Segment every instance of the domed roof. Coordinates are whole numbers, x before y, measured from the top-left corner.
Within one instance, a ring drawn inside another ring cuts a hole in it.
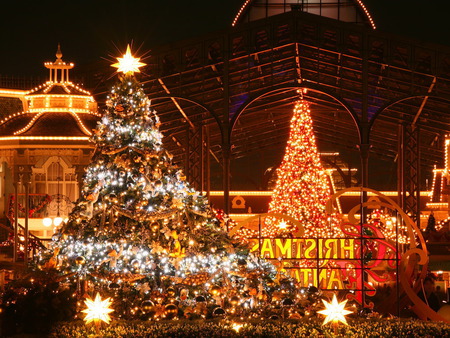
[[[242,22],[248,22],[295,10],[306,12],[346,22],[361,23],[365,23],[369,25],[374,29],[376,28],[375,24],[368,10],[362,0],[342,0],[338,1],[320,0],[308,0],[304,1],[292,0],[276,1],[278,0],[245,0],[240,8],[233,21],[232,26]]]
[[[58,45],[55,62],[46,62],[44,66],[50,70],[50,77],[47,82],[25,93],[24,111],[12,113],[0,120],[0,139],[28,139],[55,140],[59,138],[67,140],[88,140],[100,116],[97,112],[97,104],[90,93],[69,80],[69,70],[73,68],[75,64],[62,62],[62,54]]]

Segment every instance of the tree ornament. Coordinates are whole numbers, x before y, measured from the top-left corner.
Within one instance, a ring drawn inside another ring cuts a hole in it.
[[[115,111],[120,112],[120,113],[124,111],[124,107],[120,104],[118,105],[116,105],[115,110]]]
[[[195,300],[197,303],[202,303],[206,302],[206,298],[204,296],[200,295],[196,297]]]
[[[316,287],[311,285],[311,286],[308,287],[307,292],[310,295],[315,295],[319,293],[319,289]]]
[[[140,72],[139,68],[146,65],[144,63],[140,62],[140,58],[136,58],[131,54],[131,50],[129,44],[127,47],[126,53],[121,58],[117,58],[118,62],[112,65],[112,67],[118,68],[117,72],[122,72],[127,75],[133,75],[134,72]]]
[[[158,222],[153,222],[151,225],[151,231],[155,233],[159,231],[160,230],[160,226]]]
[[[213,285],[210,289],[210,293],[214,296],[216,296],[220,294],[221,292],[222,294],[222,289],[221,287],[217,285]]]
[[[184,301],[188,298],[189,292],[189,290],[187,289],[182,289],[180,292],[180,298],[183,302]]]
[[[109,284],[109,288],[113,290],[116,290],[120,288],[120,285],[118,283],[114,282],[113,282]]]
[[[236,306],[239,305],[240,301],[240,298],[237,296],[232,296],[230,299],[230,303],[232,306]]]
[[[286,298],[282,300],[281,305],[284,306],[290,306],[294,305],[294,301],[290,298]]]
[[[144,313],[148,314],[155,311],[155,307],[154,303],[150,300],[144,300],[141,304],[141,309]]]
[[[213,310],[213,316],[216,317],[224,317],[226,316],[226,312],[223,308],[219,307],[218,307]]]
[[[276,302],[281,300],[283,296],[283,293],[280,291],[274,291],[272,294],[272,301],[275,301]]]
[[[132,265],[134,269],[139,269],[140,267],[140,261],[136,259],[134,260],[132,260],[131,265]]]
[[[176,293],[175,289],[173,287],[169,287],[166,291],[168,297],[172,298],[175,297]]]
[[[167,304],[164,308],[164,315],[166,319],[171,319],[175,318],[178,314],[178,308],[176,305],[172,304]]]
[[[87,262],[86,261],[85,257],[81,256],[79,256],[75,259],[75,263],[78,265],[83,265]]]
[[[238,259],[238,266],[242,267],[247,265],[247,261],[246,260],[241,258],[242,259]]]
[[[299,320],[303,317],[297,312],[294,312],[290,314],[288,318],[291,319],[295,320]]]

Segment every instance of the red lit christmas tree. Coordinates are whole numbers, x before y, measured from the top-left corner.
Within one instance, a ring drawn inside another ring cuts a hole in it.
[[[265,218],[261,233],[262,237],[269,237],[297,235],[297,227],[287,220],[283,219],[282,215],[290,216],[301,224],[304,229],[304,237],[332,237],[342,235],[341,229],[337,225],[337,218],[333,215],[327,215],[326,206],[331,194],[329,177],[321,163],[317,147],[308,103],[300,99],[296,103],[291,121],[289,138],[283,160],[277,171],[277,181],[269,207],[269,213],[278,215]],[[242,228],[237,231],[237,236],[244,239],[259,236],[259,231],[254,229]]]
[[[291,120],[290,133],[283,161],[277,171],[278,176],[276,186],[269,207],[269,213],[282,213],[294,218],[303,224],[306,236],[321,237],[331,237],[336,231],[331,225],[330,219],[325,212],[325,207],[330,195],[329,178],[321,163],[316,143],[308,102],[301,100],[296,103],[293,116]],[[265,228],[266,235],[273,234],[282,231],[289,231],[289,228],[281,229],[276,223]]]

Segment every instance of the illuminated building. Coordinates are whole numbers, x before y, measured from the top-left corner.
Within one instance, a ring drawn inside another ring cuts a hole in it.
[[[270,197],[233,192],[241,187],[237,181],[248,162],[252,166],[250,174],[242,180],[246,183],[258,176],[254,159],[284,149],[286,142],[286,132],[299,87],[310,89],[304,98],[311,104],[312,118],[318,125],[316,137],[320,145],[338,145],[356,159],[361,180],[350,185],[373,186],[369,179],[389,180],[388,175],[369,165],[369,159],[383,159],[395,169],[389,173],[394,185],[398,182],[402,197],[413,197],[421,201],[414,206],[402,203],[402,207],[414,217],[426,223],[427,215],[420,214],[428,199],[428,192],[419,191],[420,175],[413,175],[421,165],[423,176],[443,158],[442,148],[435,146],[432,150],[429,144],[440,144],[442,135],[448,131],[447,105],[450,51],[446,47],[403,38],[374,30],[373,21],[361,1],[342,1],[333,3],[337,8],[324,1],[308,1],[308,7],[295,6],[297,2],[253,1],[243,1],[232,30],[203,38],[181,41],[152,52],[152,67],[145,71],[151,76],[145,88],[150,93],[162,122],[161,130],[166,136],[165,142],[180,164],[186,158],[186,177],[199,190],[211,191],[211,200],[216,207],[224,209],[231,214],[264,212]],[[357,193],[340,198],[344,214],[361,199]],[[217,166],[221,172],[210,190],[205,181],[211,182],[208,160]],[[346,20],[335,15],[343,13],[341,5],[355,12],[357,20]],[[389,196],[398,195],[396,187],[390,187]],[[263,185],[253,184],[248,190],[259,189]],[[20,95],[13,91],[7,91],[3,95]],[[397,149],[416,156],[409,158]],[[420,141],[415,134],[420,126]]]
[[[59,45],[55,61],[43,64],[49,71],[48,81],[30,90],[20,90],[0,89],[0,152],[1,188],[0,212],[6,216],[2,222],[14,228],[15,214],[14,209],[15,201],[18,201],[18,235],[25,233],[21,226],[30,230],[30,237],[51,238],[54,228],[67,215],[78,196],[78,185],[86,165],[90,160],[92,149],[89,139],[98,119],[97,104],[92,95],[81,87],[71,82],[69,72],[74,67],[74,63],[67,63],[62,60],[62,54]],[[27,206],[26,194],[30,195]]]

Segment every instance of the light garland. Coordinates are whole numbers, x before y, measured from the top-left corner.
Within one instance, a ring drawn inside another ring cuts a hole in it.
[[[359,6],[368,20],[369,21],[370,25],[373,29],[377,29],[374,21],[370,13],[367,8],[361,0],[357,0],[357,2]],[[249,5],[251,4],[252,0],[246,0],[242,6],[240,8],[233,20],[232,25],[234,27],[240,18],[242,14],[246,11]]]
[[[408,228],[404,222],[393,215],[392,215],[386,210],[374,209],[368,216],[367,222],[371,225],[373,225],[381,230],[385,238],[393,243],[397,240],[397,234],[398,236],[398,244],[405,244],[409,243]]]

